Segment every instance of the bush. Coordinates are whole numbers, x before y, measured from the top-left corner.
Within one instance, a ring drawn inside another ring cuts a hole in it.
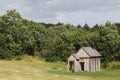
[[[12,51],[8,50],[0,50],[0,59],[11,60],[15,57],[15,55]]]
[[[107,64],[110,62],[103,62],[101,65],[102,68],[106,68],[110,65]]]
[[[117,70],[120,69],[120,62],[112,62],[108,64],[108,69],[113,69]]]

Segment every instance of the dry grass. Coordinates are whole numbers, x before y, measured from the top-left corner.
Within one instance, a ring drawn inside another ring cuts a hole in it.
[[[99,77],[83,76],[78,75],[72,74],[74,75],[70,74],[66,74],[52,73],[48,72],[51,70],[65,70],[66,66],[66,64],[61,62],[51,63],[40,61],[0,61],[0,80],[120,80],[120,77],[112,77],[114,78],[110,77]]]

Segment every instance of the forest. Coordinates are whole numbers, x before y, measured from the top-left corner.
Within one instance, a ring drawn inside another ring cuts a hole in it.
[[[21,59],[23,55],[37,56],[42,58],[46,61],[52,61],[50,62],[59,61],[66,61],[68,57],[71,53],[75,53],[80,47],[85,46],[90,46],[98,50],[101,55],[102,55],[101,60],[104,64],[105,63],[113,61],[120,61],[120,23],[111,23],[110,21],[106,21],[106,23],[104,24],[96,24],[93,26],[89,26],[87,23],[83,26],[79,25],[77,26],[70,24],[59,23],[59,22],[56,24],[45,23],[32,21],[33,20],[24,19],[20,14],[20,13],[15,10],[8,10],[6,13],[6,14],[0,16],[0,59],[8,60],[17,59],[15,60],[20,60]]]

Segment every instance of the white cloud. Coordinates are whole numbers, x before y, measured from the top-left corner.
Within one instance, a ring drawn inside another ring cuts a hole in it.
[[[103,23],[107,20],[113,21],[120,22],[120,17],[119,19],[120,13],[120,0],[11,0],[1,0],[0,3],[0,14],[2,15],[6,10],[13,9],[17,9],[17,11],[21,13],[23,17],[34,20],[39,21],[50,23],[54,23],[61,22],[75,24],[82,24],[82,25],[87,22],[88,24],[92,25],[96,23]]]
[[[5,7],[6,10],[13,9],[18,9],[19,7],[19,5],[15,4],[9,4],[6,6]]]
[[[59,22],[65,22],[67,20],[64,14],[60,13],[57,13],[55,19]]]

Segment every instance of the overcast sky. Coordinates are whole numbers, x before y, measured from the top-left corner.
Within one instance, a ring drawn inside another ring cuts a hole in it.
[[[120,22],[120,0],[0,0],[0,15],[1,15],[6,13],[6,10],[12,9],[16,9],[21,14],[23,18],[25,18],[41,22],[52,23],[56,23],[60,22],[64,23],[68,23],[76,25],[80,24],[83,25],[86,23],[87,23],[91,26],[92,26],[97,23],[100,24],[104,24],[107,20],[113,22]]]

